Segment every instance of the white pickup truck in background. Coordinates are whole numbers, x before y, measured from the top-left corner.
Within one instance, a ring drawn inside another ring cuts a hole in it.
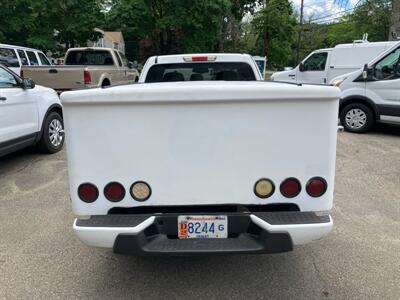
[[[61,95],[68,141],[67,146],[70,188],[73,210],[77,217],[72,227],[81,241],[92,246],[112,248],[115,253],[149,255],[185,255],[239,253],[271,253],[289,251],[295,246],[320,239],[331,231],[333,223],[327,211],[332,208],[334,187],[339,89],[335,87],[298,85],[260,81],[226,81],[241,76],[255,77],[259,69],[250,75],[253,65],[250,60],[234,68],[226,68],[230,63],[208,64],[214,57],[203,58],[204,65],[195,63],[192,56],[181,58],[151,58],[146,65],[141,80],[146,82],[167,81],[193,81],[189,82],[162,82],[67,92]],[[199,81],[201,77],[208,79],[220,78],[225,81]]]
[[[23,66],[21,73],[25,78],[31,78],[37,83],[44,86],[52,88],[59,92],[97,87],[102,87],[120,84],[137,82],[139,75],[133,63],[128,61],[122,52],[109,48],[95,48],[72,48],[67,51],[64,60],[65,65],[59,66]]]
[[[169,82],[188,81],[208,81],[213,80],[236,81],[247,81],[264,80],[257,65],[252,56],[245,54],[227,54],[216,53],[214,54],[188,54],[172,55],[154,56],[149,58],[146,62],[144,66],[139,79],[139,83]]]

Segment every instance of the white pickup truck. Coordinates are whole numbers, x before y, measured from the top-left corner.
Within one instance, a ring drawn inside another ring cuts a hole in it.
[[[249,81],[262,80],[263,78],[253,57],[247,54],[227,54],[216,53],[214,54],[189,54],[154,56],[149,58],[146,62],[139,78],[139,83],[171,82],[186,81],[211,81],[215,80],[234,81]]]
[[[94,48],[86,47],[88,48],[69,48],[65,56],[64,65],[60,66],[22,66],[21,75],[27,78],[31,78],[37,83],[44,86],[52,88],[59,92],[73,90],[110,86],[127,83],[133,83],[137,82],[139,75],[138,71],[134,68],[135,64],[127,60],[124,54],[119,51],[109,48],[92,47]]]
[[[115,253],[146,255],[189,255],[235,253],[271,253],[291,251],[294,246],[320,239],[331,231],[333,223],[328,211],[332,207],[334,186],[339,88],[329,86],[314,86],[256,81],[202,81],[198,82],[169,82],[131,85],[89,90],[66,92],[61,95],[68,141],[67,146],[71,200],[76,217],[73,228],[80,240],[91,246],[113,248]]]

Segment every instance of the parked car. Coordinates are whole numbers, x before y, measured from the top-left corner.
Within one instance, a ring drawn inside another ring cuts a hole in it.
[[[271,80],[277,81],[301,83],[324,84],[328,84],[334,78],[340,75],[355,71],[362,67],[367,60],[367,62],[374,58],[395,44],[397,42],[356,42],[349,44],[340,44],[332,48],[316,50],[309,54],[296,68],[287,71],[277,72],[272,75]]]
[[[247,54],[210,53],[208,54],[188,54],[172,55],[154,56],[149,58],[146,62],[141,73],[139,80],[140,83],[161,82],[186,81],[205,81],[214,80],[237,81],[245,81],[264,80],[253,57]]]
[[[7,67],[17,74],[21,75],[21,66],[47,66],[51,65],[50,61],[42,51],[30,48],[11,45],[4,44],[0,44],[0,64]]]
[[[36,82],[44,86],[52,88],[59,92],[71,90],[110,86],[125,83],[133,83],[137,81],[139,77],[139,72],[135,69],[135,65],[127,60],[123,53],[110,48],[98,48],[72,48],[68,50],[65,56],[63,66],[53,66],[49,67],[35,66],[25,66],[22,68],[24,76],[32,78]]]
[[[241,63],[220,62],[229,69],[217,69],[220,65],[204,60],[201,66],[195,65],[196,55],[188,63],[177,56],[173,64],[170,58],[152,58],[146,68],[145,81],[185,80],[185,82],[160,82],[61,93],[68,141],[67,146],[70,187],[73,210],[77,217],[72,227],[81,241],[92,246],[112,248],[116,253],[150,255],[187,255],[237,253],[269,253],[289,251],[295,246],[320,239],[330,232],[333,224],[329,213],[333,202],[339,89],[331,86],[298,85],[261,81],[228,81],[234,77],[254,78],[252,61],[243,56]],[[205,80],[218,76],[226,81],[190,81],[194,74],[201,74]],[[181,75],[167,75],[176,72]]]
[[[49,153],[54,153],[59,151],[63,148],[64,138],[63,118],[62,107],[58,95],[54,90],[37,85],[30,79],[23,79],[13,72],[5,67],[0,66],[0,156],[1,156],[28,146],[36,145],[43,151]]]
[[[356,132],[360,133],[369,131],[373,126],[377,122],[400,124],[400,42],[397,42],[393,47],[389,49],[357,71],[340,76],[332,81],[333,85],[340,87],[341,91],[340,110],[339,109],[341,123],[347,131]]]

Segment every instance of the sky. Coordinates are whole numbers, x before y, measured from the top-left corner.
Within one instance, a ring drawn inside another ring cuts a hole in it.
[[[316,22],[321,23],[325,23],[330,21],[335,18],[337,18],[344,14],[346,10],[351,11],[351,9],[361,1],[359,0],[304,0],[304,16],[305,20],[312,20],[317,19]],[[294,4],[295,9],[300,12],[300,6],[301,0],[291,0]]]

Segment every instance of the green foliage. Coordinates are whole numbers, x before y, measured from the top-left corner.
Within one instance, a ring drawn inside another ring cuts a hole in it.
[[[296,38],[296,16],[293,9],[292,4],[289,0],[269,0],[255,15],[252,24],[253,31],[257,36],[257,41],[253,52],[267,57],[270,66],[275,67],[281,67],[286,65],[293,60],[293,49]]]
[[[298,30],[298,15],[294,12],[291,0],[116,0],[65,0],[61,1],[51,0],[2,0],[0,12],[0,42],[33,47],[45,50],[56,50],[61,45],[72,47],[78,44],[84,45],[89,40],[96,39],[95,27],[112,31],[122,31],[125,39],[127,55],[131,60],[137,59],[142,62],[150,55],[190,52],[245,52],[268,57],[269,67],[278,68],[293,64]],[[339,19],[334,19],[330,24],[305,23],[303,27],[301,57],[318,48],[332,47],[339,43],[351,42],[356,39],[360,39],[364,33],[369,33],[369,41],[383,41],[387,39],[389,28],[390,0],[364,0],[350,13]]]
[[[303,58],[312,51],[319,48],[324,48],[333,47],[338,44],[343,43],[350,43],[357,39],[361,39],[364,33],[368,33],[368,40],[372,42],[375,41],[386,41],[388,36],[389,28],[390,4],[388,0],[366,0],[356,7],[353,12],[348,14],[332,23],[326,24],[307,23],[303,25],[303,34],[301,52],[301,58]]]
[[[213,51],[216,47],[221,26],[226,12],[230,7],[230,2],[227,0],[195,0],[191,1],[181,0],[115,0],[107,18],[108,28],[114,30],[121,30],[128,42],[136,41],[139,45],[142,58],[155,54],[165,54],[187,52],[196,52]]]
[[[104,24],[104,15],[101,11],[102,6],[100,0],[87,0],[83,1],[77,0],[50,1],[42,0],[13,0],[2,3],[0,14],[1,25],[0,30],[0,42],[33,47],[45,50],[53,50],[57,48],[57,42],[72,46],[78,43],[84,44],[88,40],[94,37],[95,33],[93,29],[97,26]]]

